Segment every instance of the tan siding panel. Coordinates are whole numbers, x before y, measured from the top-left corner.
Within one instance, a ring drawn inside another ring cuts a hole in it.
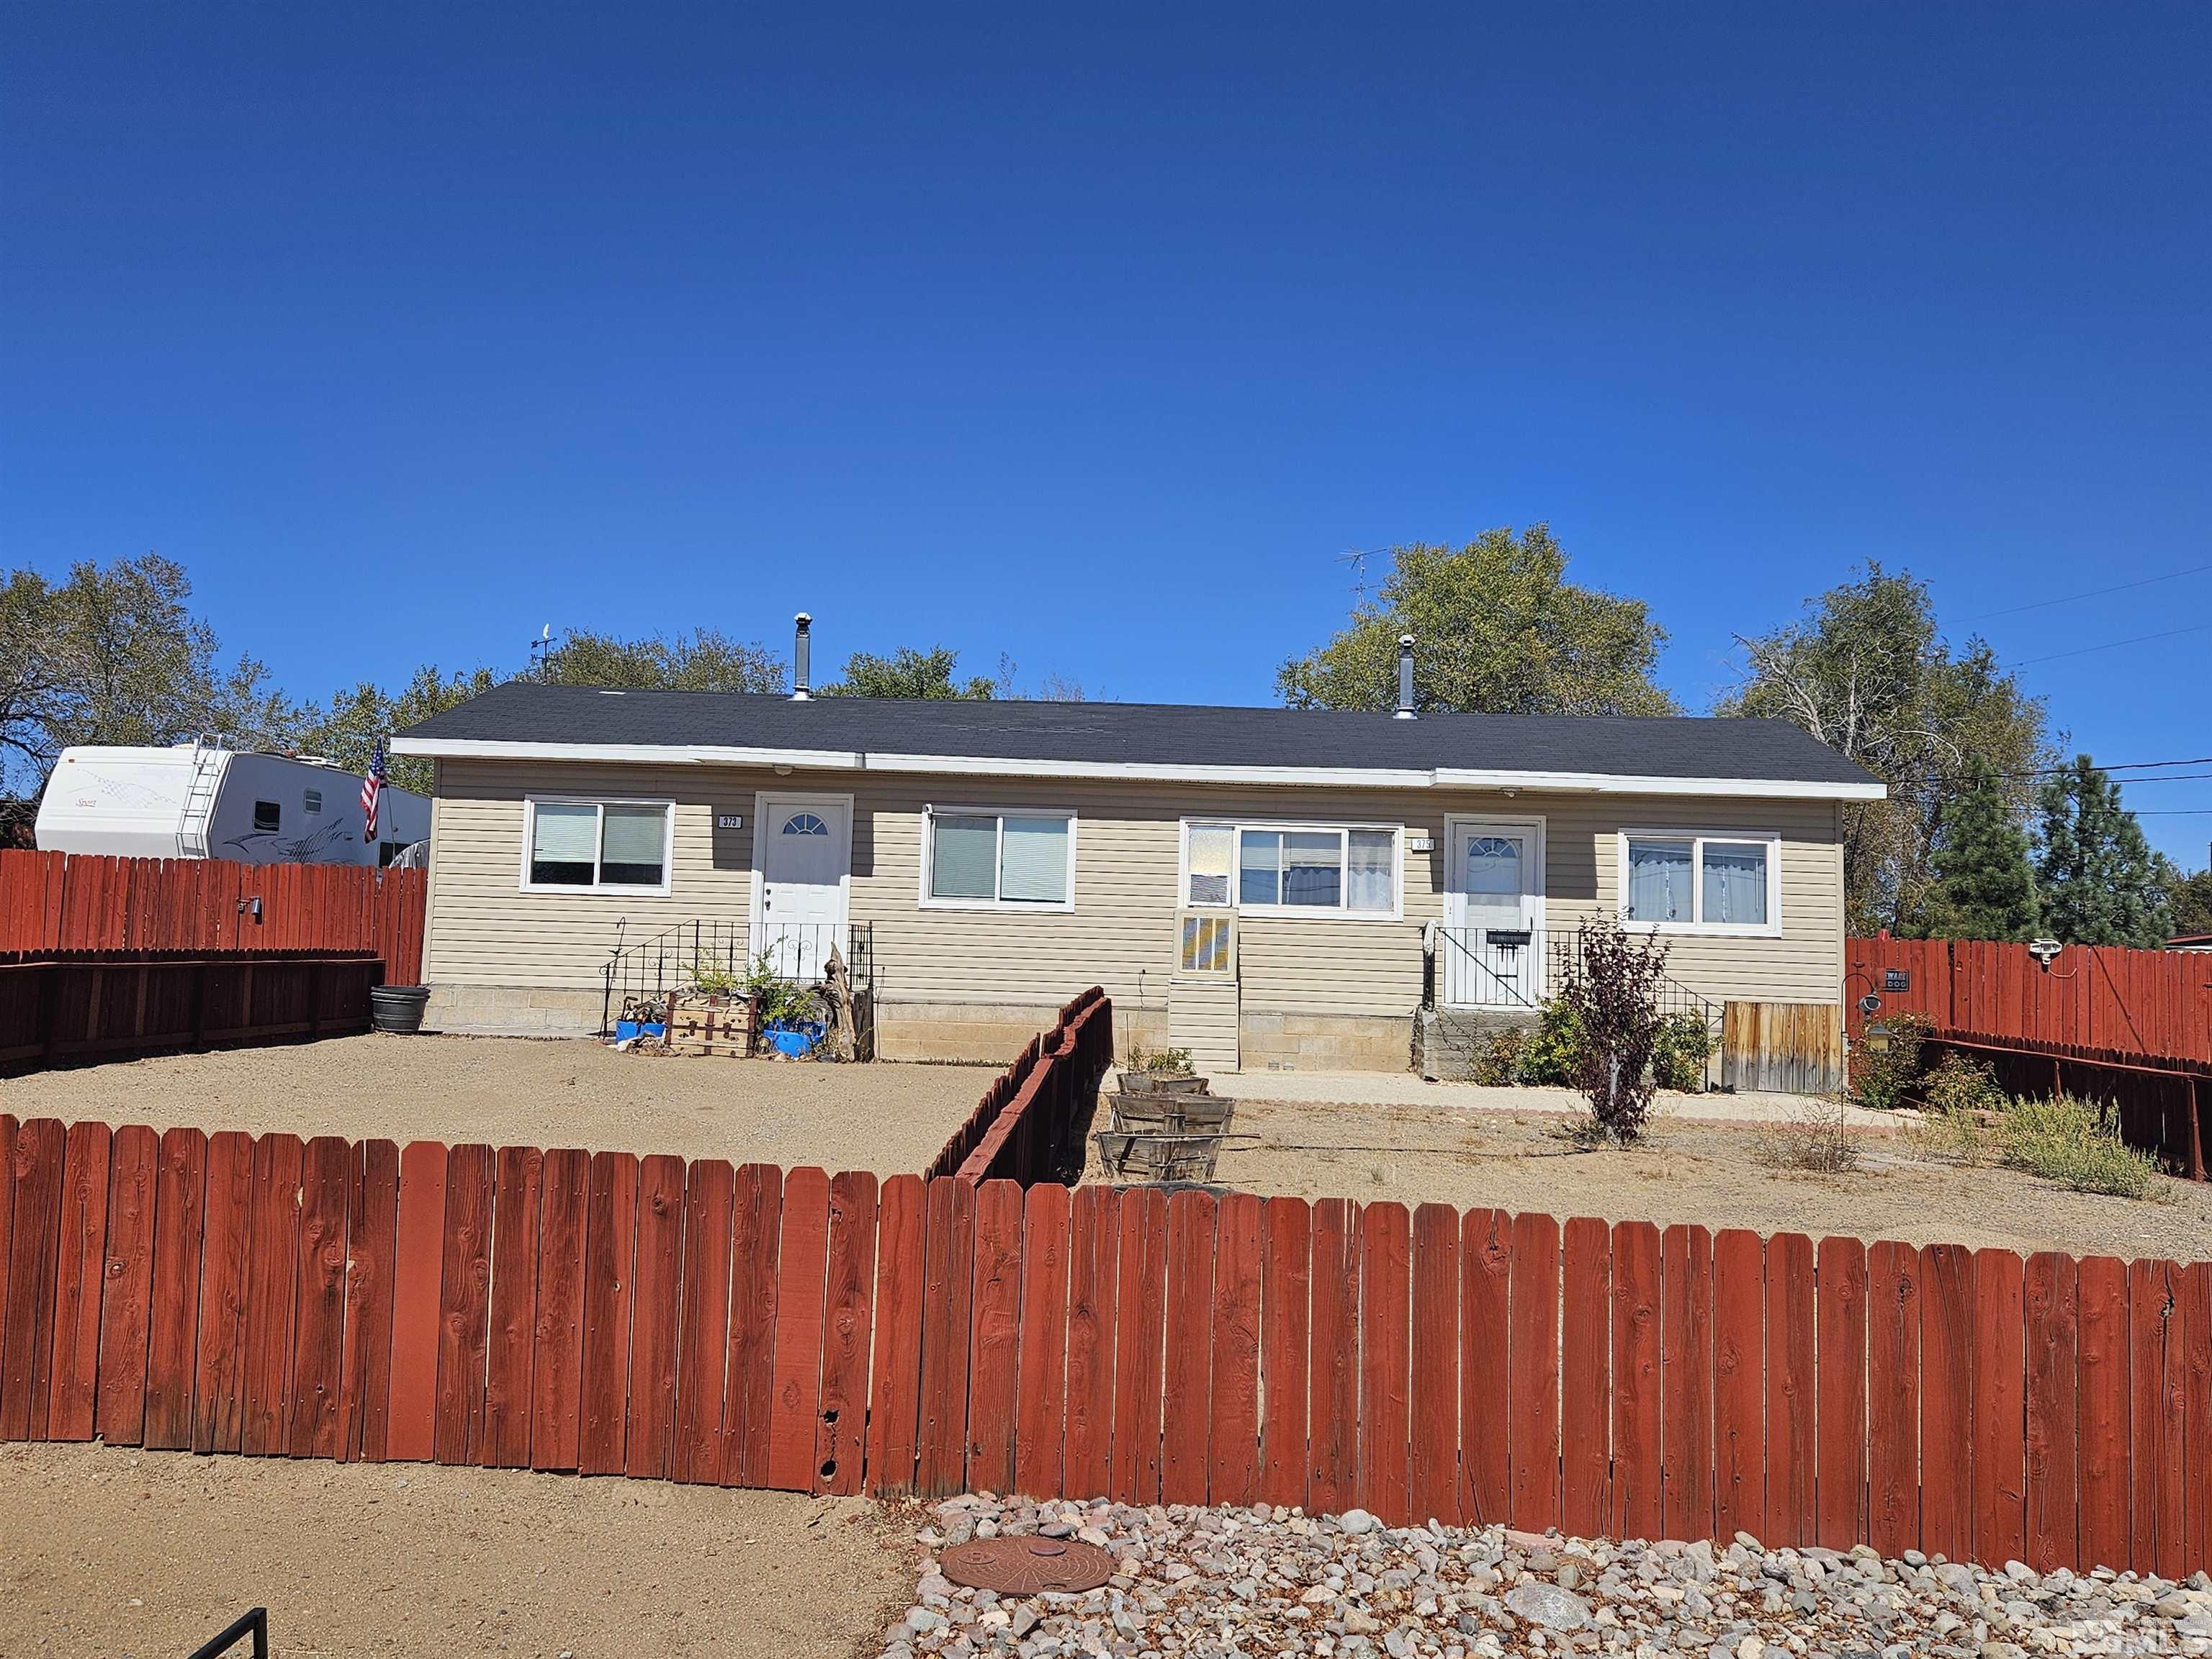
[[[1830,804],[1632,798],[1411,794],[1372,791],[1274,791],[1091,782],[904,778],[835,773],[775,777],[756,769],[441,762],[431,875],[432,963],[441,983],[594,987],[621,921],[630,942],[694,918],[741,922],[750,915],[756,793],[849,794],[854,799],[851,915],[874,927],[878,994],[884,1000],[1046,1006],[1094,981],[1116,997],[1164,1006],[1172,962],[1181,818],[1199,814],[1272,821],[1393,824],[1435,839],[1434,853],[1406,853],[1401,917],[1240,918],[1243,1004],[1247,1012],[1406,1016],[1420,999],[1420,925],[1442,916],[1446,812],[1547,818],[1548,923],[1555,932],[1618,898],[1617,837],[1621,826],[1775,830],[1784,836],[1782,938],[1675,939],[1673,972],[1707,996],[1833,1001],[1844,954],[1837,815]],[[924,810],[938,805],[1073,811],[1078,817],[1075,908],[1072,913],[933,910],[919,904]],[[672,890],[666,896],[521,893],[523,797],[532,793],[674,799],[678,803]],[[716,830],[718,815],[743,814],[743,830]]]

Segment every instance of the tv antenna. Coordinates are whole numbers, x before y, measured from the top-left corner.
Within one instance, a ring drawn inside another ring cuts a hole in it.
[[[530,642],[528,649],[532,672],[534,677],[542,679],[545,678],[554,647],[550,622],[542,628],[540,635]]]
[[[1367,597],[1367,580],[1366,561],[1370,557],[1387,552],[1388,549],[1372,548],[1364,550],[1350,550],[1335,556],[1335,562],[1348,566],[1352,577],[1356,599],[1364,604]]]

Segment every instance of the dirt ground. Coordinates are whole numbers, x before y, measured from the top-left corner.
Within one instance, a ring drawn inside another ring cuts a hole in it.
[[[0,1651],[15,1655],[176,1656],[188,1652],[252,1605],[270,1607],[273,1652],[284,1656],[485,1656],[783,1655],[848,1659],[866,1652],[911,1595],[914,1539],[869,1502],[519,1472],[131,1452],[94,1446],[14,1445],[0,1448]]]
[[[921,1171],[976,1103],[994,1074],[989,1068],[884,1063],[854,1066],[624,1054],[592,1042],[368,1035],[312,1043],[180,1055],[56,1071],[0,1081],[0,1110],[30,1116],[301,1133],[606,1149],[890,1173]]]
[[[1758,1161],[1761,1127],[1662,1124],[1635,1151],[1585,1151],[1561,1136],[1559,1118],[1395,1105],[1340,1105],[1238,1101],[1233,1127],[1261,1140],[1224,1146],[1217,1173],[1221,1185],[1266,1194],[1422,1201],[1673,1223],[2007,1248],[2191,1260],[2212,1257],[2212,1186],[2165,1182],[2172,1202],[2152,1203],[2073,1193],[2001,1168],[1967,1169],[1917,1159],[1898,1136],[1861,1134],[1862,1168],[1846,1176],[1814,1176],[1774,1170]],[[1085,1179],[1102,1179],[1095,1158]]]

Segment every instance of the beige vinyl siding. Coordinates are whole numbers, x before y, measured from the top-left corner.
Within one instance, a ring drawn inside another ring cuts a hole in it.
[[[1284,789],[820,773],[778,777],[762,769],[447,761],[441,763],[431,860],[429,978],[453,985],[596,988],[621,920],[629,943],[695,918],[743,923],[752,907],[752,842],[758,793],[853,798],[851,920],[872,925],[880,1001],[1050,1005],[1094,982],[1118,999],[1164,1009],[1173,964],[1182,822],[1187,817],[1394,826],[1434,841],[1433,852],[1404,851],[1401,915],[1239,916],[1242,1006],[1249,1012],[1407,1017],[1421,999],[1421,926],[1443,917],[1446,814],[1546,818],[1547,924],[1556,933],[1598,905],[1618,905],[1618,835],[1622,825],[1782,834],[1782,937],[1676,939],[1673,972],[1707,996],[1832,1002],[1844,954],[1836,809],[1826,803]],[[1073,911],[925,909],[921,903],[924,815],[932,801],[942,806],[1073,812],[1077,819]],[[521,892],[523,800],[527,794],[675,800],[672,890],[667,895]],[[715,830],[725,814],[743,815],[742,830]]]

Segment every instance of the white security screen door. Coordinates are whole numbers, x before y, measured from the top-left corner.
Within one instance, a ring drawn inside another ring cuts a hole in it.
[[[753,944],[755,953],[768,952],[778,973],[805,982],[817,979],[833,945],[845,954],[846,880],[849,867],[850,807],[840,799],[793,796],[763,796],[756,822],[757,862],[761,874],[761,898]]]
[[[1444,935],[1439,943],[1443,997],[1447,1005],[1465,1007],[1533,1007],[1541,1001],[1544,981],[1540,904],[1541,877],[1540,837],[1527,824],[1456,822],[1452,825]]]

